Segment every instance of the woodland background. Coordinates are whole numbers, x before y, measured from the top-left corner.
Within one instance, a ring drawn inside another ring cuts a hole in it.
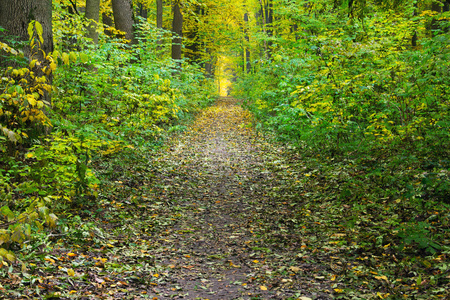
[[[34,249],[34,244],[58,228],[75,228],[82,222],[75,215],[108,193],[102,189],[110,174],[104,171],[109,161],[133,157],[136,151],[153,152],[173,132],[185,130],[190,118],[203,108],[213,103],[217,96],[229,93],[243,100],[243,104],[253,115],[253,121],[248,126],[289,146],[308,171],[299,181],[309,211],[318,203],[336,217],[335,225],[354,234],[335,241],[337,246],[358,247],[395,258],[394,262],[403,266],[420,265],[431,271],[418,276],[413,274],[417,288],[426,283],[437,296],[449,282],[450,143],[449,92],[450,71],[449,0],[277,0],[219,1],[197,0],[170,1],[124,0],[0,0],[0,271],[3,277],[15,270],[12,265]]]

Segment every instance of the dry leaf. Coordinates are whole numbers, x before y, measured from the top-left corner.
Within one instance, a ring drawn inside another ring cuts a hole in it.
[[[297,273],[301,270],[299,267],[292,266],[288,269],[291,271]]]

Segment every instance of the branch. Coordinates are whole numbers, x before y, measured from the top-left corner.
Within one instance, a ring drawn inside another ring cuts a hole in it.
[[[71,0],[69,0],[72,6],[72,7],[77,15],[79,15],[79,13],[76,7],[76,4]]]

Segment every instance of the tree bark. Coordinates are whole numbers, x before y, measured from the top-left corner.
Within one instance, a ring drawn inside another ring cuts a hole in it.
[[[148,17],[148,11],[146,7],[142,4],[143,3],[139,4],[138,8],[138,12],[137,12],[140,17],[146,20]]]
[[[251,69],[250,57],[249,42],[250,41],[248,33],[249,24],[249,20],[248,13],[245,13],[244,16],[244,36],[245,40],[244,53],[244,73],[250,73]]]
[[[4,40],[4,36],[9,35],[17,36],[19,41],[27,42],[29,39],[28,31],[27,31],[29,23],[33,20],[35,20],[41,24],[43,28],[43,32],[42,36],[44,41],[40,48],[47,54],[53,51],[52,17],[52,0],[0,0],[0,26],[7,30],[7,31],[2,34],[0,32],[0,40]],[[24,52],[27,57],[31,54],[29,47],[26,47]]]
[[[161,50],[162,40],[163,19],[163,0],[156,0],[156,13],[157,11],[156,19],[156,23],[158,31],[157,36],[157,50],[159,51]]]
[[[269,40],[268,39],[267,48],[267,55],[269,59],[271,58],[272,54],[272,47],[273,43],[271,39],[272,39],[273,35],[273,4],[272,0],[267,0],[266,20],[267,35]]]
[[[201,44],[199,36],[199,23],[197,18],[194,18],[192,29],[186,34],[186,38],[185,55],[189,58],[191,62],[200,64],[202,58],[200,53],[201,49],[200,50]],[[200,5],[196,4],[194,10],[195,16],[200,16],[203,14],[203,10],[201,9]]]
[[[88,37],[92,39],[94,44],[98,44],[98,40],[97,25],[99,21],[99,17],[100,11],[99,12],[100,4],[100,0],[86,0],[86,10],[85,15],[86,19],[91,20],[91,21],[87,28],[88,32]]]
[[[182,15],[179,1],[176,1],[173,6],[173,18],[172,29],[173,33],[172,38],[172,59],[176,61],[178,66],[178,70],[181,71],[182,44],[182,35],[183,19],[183,15]]]
[[[129,41],[129,44],[136,44],[137,42],[136,38],[135,38],[133,25],[134,25],[132,5],[132,0],[112,0],[112,4],[115,28],[125,33],[124,37]]]

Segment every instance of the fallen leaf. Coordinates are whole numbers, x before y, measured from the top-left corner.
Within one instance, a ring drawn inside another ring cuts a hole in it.
[[[267,289],[267,287],[265,286],[260,286],[260,289],[264,291],[268,290]]]
[[[375,276],[375,279],[380,280],[384,280],[388,281],[388,278],[384,275],[380,276]]]
[[[301,269],[300,268],[295,266],[292,266],[288,269],[291,270],[293,272],[298,273]]]

